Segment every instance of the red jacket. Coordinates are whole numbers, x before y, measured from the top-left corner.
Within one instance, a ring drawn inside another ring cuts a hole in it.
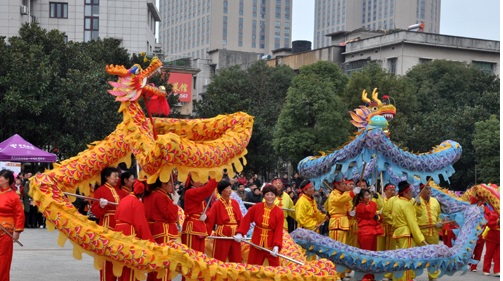
[[[92,213],[99,219],[99,225],[106,227],[114,231],[115,225],[115,213],[117,206],[110,204],[106,205],[105,208],[101,208],[98,201],[93,201],[91,209]],[[96,189],[94,194],[94,198],[103,198],[111,202],[119,203],[121,199],[128,195],[128,193],[116,187],[113,187],[107,183]]]
[[[185,191],[184,204],[185,213],[186,217],[184,222],[183,227],[182,233],[205,236],[207,236],[207,231],[205,222],[199,220],[200,215],[204,210],[206,206],[205,199],[211,195],[214,191],[217,186],[217,182],[213,179],[209,179],[211,180],[205,185],[201,187],[197,188],[191,188]]]
[[[237,201],[233,199],[229,199],[229,201],[225,201],[222,197],[217,201],[216,201],[207,214],[207,221],[206,219],[207,230],[209,234],[212,232],[214,226],[216,225],[215,234],[217,236],[222,236],[231,237],[235,235],[237,228],[242,220],[242,216],[241,211],[239,205]]]
[[[499,214],[495,211],[491,211],[491,212],[488,218],[487,226],[489,227],[489,232],[488,230],[487,234],[484,239],[487,241],[498,244],[500,244],[500,233]]]
[[[150,231],[145,215],[145,210],[142,202],[135,196],[131,194],[123,198],[120,203],[116,210],[115,219],[116,220],[115,231],[122,231],[126,235],[134,235],[140,239],[149,240],[154,243],[154,240]]]
[[[174,204],[172,200],[165,191],[161,189],[157,189],[147,196],[142,199],[145,207],[146,218],[149,223],[150,229],[157,242],[159,242],[158,238],[165,237],[174,238],[178,238],[178,231],[177,227],[178,219],[178,206]]]
[[[360,202],[357,206],[355,210],[358,223],[358,235],[382,235],[383,231],[381,226],[379,220],[375,220],[376,213],[377,207],[376,203],[372,201],[367,202],[369,203]]]
[[[263,201],[254,205],[250,208],[241,223],[236,233],[240,233],[243,235],[247,233],[250,227],[251,222],[255,222],[255,225],[251,240],[254,244],[270,249],[277,245],[281,252],[282,244],[284,217],[283,211],[278,206],[274,206],[270,209],[268,209]]]

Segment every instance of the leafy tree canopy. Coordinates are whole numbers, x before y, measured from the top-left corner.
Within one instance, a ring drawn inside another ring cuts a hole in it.
[[[254,117],[254,124],[253,133],[247,149],[247,170],[265,175],[276,167],[278,157],[272,147],[272,142],[274,127],[276,123],[288,89],[295,74],[292,69],[287,66],[270,67],[263,61],[258,61],[246,69],[241,69],[238,65],[220,71],[212,77],[212,82],[209,86],[202,102],[196,103],[195,108],[200,117],[206,118],[213,117],[219,114],[228,114],[240,111],[246,112]]]
[[[462,145],[463,149],[462,157],[454,166],[456,173],[450,178],[451,188],[458,190],[462,190],[473,185],[474,179],[475,151],[472,143],[477,122],[487,120],[491,114],[499,115],[499,78],[485,73],[464,63],[440,60],[436,60],[425,64],[418,65],[409,71],[406,76],[402,77],[410,88],[402,93],[397,93],[397,104],[399,102],[397,118],[405,117],[406,123],[397,123],[397,127],[391,133],[401,143],[411,150],[417,152],[425,152],[430,151],[432,147],[448,139],[456,141]]]
[[[475,123],[475,133],[472,141],[475,151],[475,157],[477,165],[477,170],[479,173],[479,178],[477,178],[477,183],[494,183],[498,185],[500,184],[500,121],[497,115],[491,115],[489,119]]]
[[[280,114],[274,135],[273,144],[276,151],[282,158],[291,162],[295,168],[300,160],[311,155],[316,155],[321,151],[327,151],[334,148],[347,140],[349,133],[349,123],[346,118],[347,114],[341,101],[341,96],[347,82],[347,78],[336,64],[328,62],[318,62],[312,65],[301,67],[299,75],[294,78],[287,95],[286,102]]]

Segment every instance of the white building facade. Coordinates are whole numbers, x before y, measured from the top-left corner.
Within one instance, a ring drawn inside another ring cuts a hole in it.
[[[173,60],[185,57],[190,57],[196,59],[208,59],[210,50],[220,49],[265,54],[270,54],[272,50],[285,47],[290,47],[291,43],[292,0],[168,0],[159,2],[161,21],[159,30],[159,40],[166,60]]]
[[[84,42],[99,38],[115,38],[122,40],[122,47],[126,48],[130,53],[137,53],[144,52],[151,54],[155,49],[156,22],[160,20],[159,13],[155,5],[155,0],[74,0],[60,1],[38,0],[1,0],[0,5],[0,36],[12,37],[17,36],[20,28],[25,23],[37,22],[43,28],[49,30],[56,29],[65,33],[68,41]]]
[[[314,48],[318,48],[330,46],[330,38],[325,35],[341,31],[351,31],[357,29],[363,28],[367,30],[377,30],[406,29],[410,26],[419,23],[424,23],[424,32],[433,33],[439,33],[440,27],[440,16],[441,0],[315,0]]]

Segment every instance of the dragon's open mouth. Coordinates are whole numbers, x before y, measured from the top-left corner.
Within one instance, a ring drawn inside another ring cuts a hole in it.
[[[387,121],[391,121],[394,117],[394,115],[392,114],[382,114],[382,115]]]

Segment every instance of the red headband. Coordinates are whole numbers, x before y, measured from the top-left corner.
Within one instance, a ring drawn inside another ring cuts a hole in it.
[[[385,191],[386,191],[391,188],[396,189],[396,186],[392,184],[391,184],[387,186],[386,185]]]
[[[405,193],[406,192],[412,188],[410,186],[405,189],[399,192],[399,195],[401,195]]]
[[[312,183],[309,183],[305,185],[302,189],[304,191],[310,187],[314,186],[313,185]]]
[[[274,180],[270,183],[273,184],[278,181],[281,183],[282,183],[281,179],[279,178],[275,178],[277,179],[272,179]]]

